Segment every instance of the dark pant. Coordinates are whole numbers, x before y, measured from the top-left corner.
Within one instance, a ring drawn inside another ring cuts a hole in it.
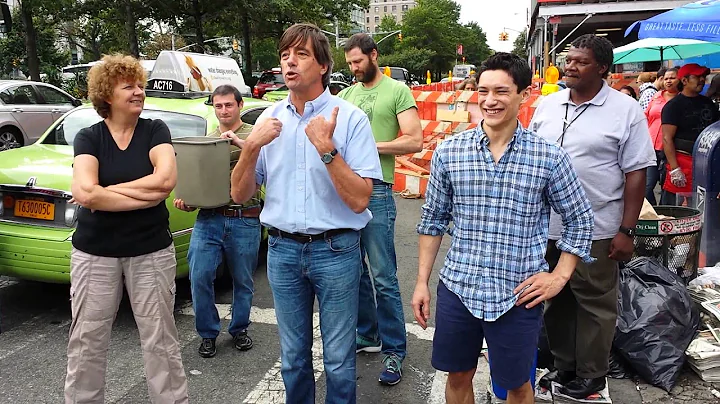
[[[433,341],[432,362],[433,367],[439,370],[449,372],[465,372],[476,368],[483,344],[483,338],[487,341],[491,376],[496,385],[506,390],[514,390],[523,386],[530,379],[529,375],[536,357],[538,338],[541,326],[542,304],[527,310],[524,306],[515,306],[494,321],[485,321],[474,317],[456,294],[451,291],[440,280],[437,290],[436,315],[436,328]]]
[[[645,197],[651,205],[657,205],[657,200],[655,194],[655,189],[658,183],[662,185],[664,183],[665,175],[665,161],[664,152],[659,150],[655,150],[657,163],[656,166],[650,167],[647,168],[646,187]]]
[[[591,264],[579,263],[569,282],[556,297],[547,302],[544,318],[551,351],[555,358],[555,368],[565,371],[575,371],[580,378],[597,378],[607,375],[609,355],[615,330],[617,314],[618,275],[619,270],[617,262],[608,258],[611,240],[592,241],[591,255],[598,260]],[[557,264],[561,253],[555,245],[556,241],[549,241],[546,258],[552,270]]]

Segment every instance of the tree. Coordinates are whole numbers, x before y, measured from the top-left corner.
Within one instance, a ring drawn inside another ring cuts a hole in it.
[[[458,43],[463,45],[463,57],[465,55],[466,63],[478,66],[492,54],[493,52],[487,43],[487,39],[485,34],[481,27],[476,22],[472,22],[458,29]]]
[[[29,57],[29,50],[26,44],[26,33],[25,22],[21,15],[21,10],[17,7],[13,12],[13,31],[7,35],[0,37],[0,76],[6,76],[12,73],[16,67],[34,80],[39,81],[41,73],[50,74],[56,71],[61,66],[68,65],[70,58],[69,53],[58,49],[56,45],[57,39],[56,30],[50,18],[32,18],[33,26],[36,32],[36,41],[34,45],[36,62],[35,72],[31,72],[28,61]]]
[[[514,43],[514,47],[512,53],[519,56],[525,60],[528,58],[526,44],[527,46],[527,30],[523,30],[523,32],[515,39]]]
[[[155,34],[142,49],[142,52],[147,59],[156,59],[159,54],[162,50],[171,50],[173,47],[173,34]],[[183,47],[187,45],[186,41],[181,36],[175,36],[175,49]]]
[[[411,73],[419,77],[424,77],[434,55],[433,51],[425,49],[409,48],[402,49],[402,51],[387,55],[381,55],[378,61],[381,71],[386,66],[397,66],[406,68]]]
[[[419,0],[418,5],[407,12],[403,20],[403,47],[411,47],[428,50],[434,52],[427,67],[435,73],[436,80],[440,79],[442,73],[450,69],[456,59],[456,49],[459,39],[458,33],[461,28],[459,22],[460,6],[452,0]]]

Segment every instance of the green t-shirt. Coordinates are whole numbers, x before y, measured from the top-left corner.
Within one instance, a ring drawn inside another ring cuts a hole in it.
[[[262,200],[264,199],[264,188],[261,187],[253,198],[241,206],[244,208],[260,205]],[[246,139],[252,131],[253,126],[247,123],[243,123],[234,133],[241,139]],[[231,172],[239,160],[240,150],[237,146],[231,145],[231,163],[230,170]],[[207,134],[207,137],[219,138],[221,134],[219,127]],[[239,206],[230,201],[229,206]]]
[[[396,139],[400,131],[397,115],[411,108],[417,108],[415,101],[409,88],[405,84],[384,75],[381,81],[373,88],[367,89],[361,82],[340,92],[339,97],[350,102],[358,107],[368,115],[371,124],[371,128],[376,142],[387,142]],[[384,181],[388,183],[394,183],[395,155],[380,155]]]

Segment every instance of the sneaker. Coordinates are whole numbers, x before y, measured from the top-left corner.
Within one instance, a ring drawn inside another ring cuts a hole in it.
[[[216,347],[215,338],[203,338],[202,342],[198,350],[199,355],[204,358],[210,358],[216,356]]]
[[[369,353],[377,353],[381,352],[382,345],[381,341],[376,344],[369,344],[363,340],[357,337],[356,342],[356,353],[364,352]]]
[[[243,331],[233,336],[233,340],[235,348],[241,351],[247,351],[253,347],[253,343],[252,339],[248,336],[247,331]]]
[[[379,378],[379,382],[384,385],[392,386],[398,384],[402,377],[402,361],[397,356],[393,355],[388,355],[383,359],[383,364],[385,368],[381,374]]]

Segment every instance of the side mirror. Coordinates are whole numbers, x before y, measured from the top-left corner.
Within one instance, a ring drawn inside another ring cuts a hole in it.
[[[71,102],[74,107],[78,107],[82,105],[82,100],[75,98],[73,98],[72,102]]]
[[[209,95],[207,100],[203,103],[208,106],[213,105],[212,100],[212,95]]]

